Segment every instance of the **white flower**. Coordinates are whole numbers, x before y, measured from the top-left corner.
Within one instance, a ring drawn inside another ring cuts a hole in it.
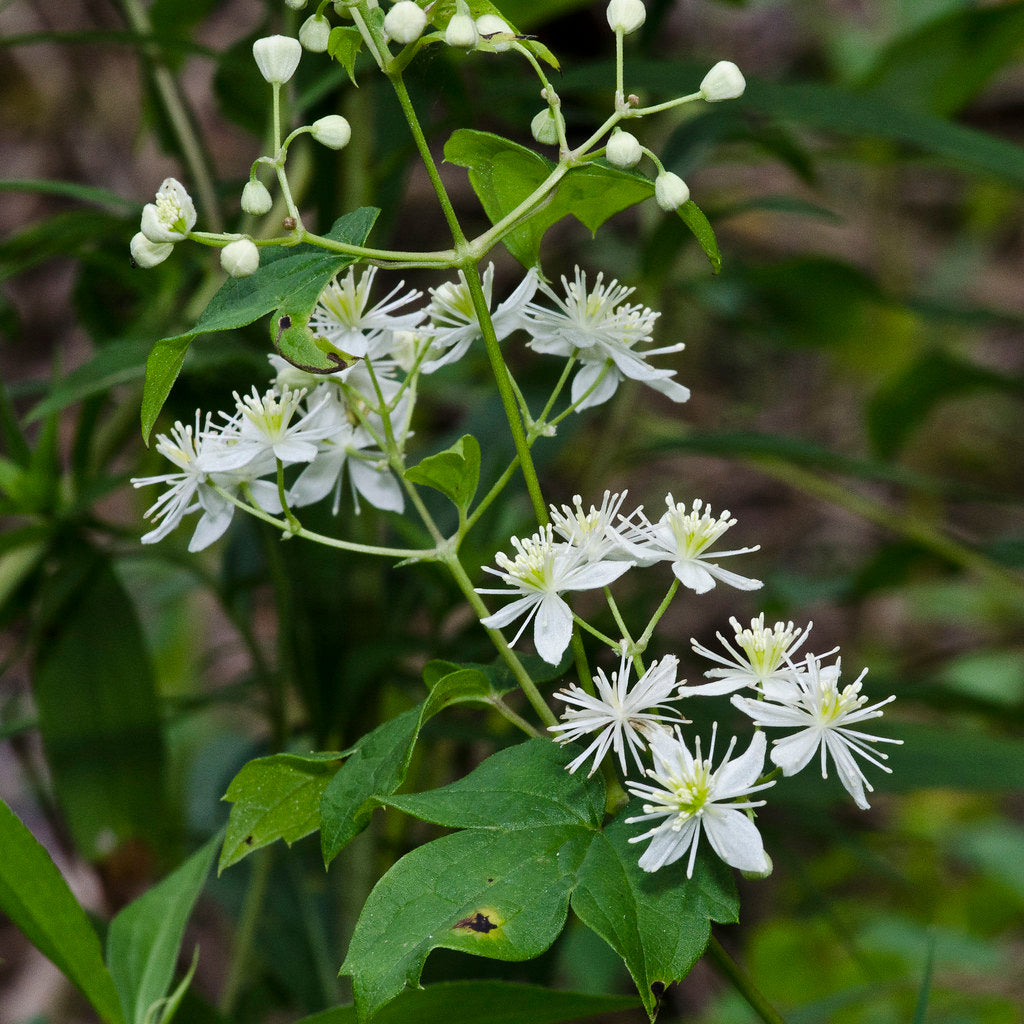
[[[729,619],[735,633],[735,647],[720,633],[715,633],[729,654],[728,658],[702,645],[695,638],[690,641],[695,652],[723,666],[705,672],[705,676],[717,682],[685,687],[684,695],[719,695],[732,692],[749,686],[771,699],[791,691],[793,687],[792,655],[803,645],[812,627],[811,622],[802,630],[797,630],[792,622],[778,622],[772,627],[766,629],[763,612],[745,628],[734,617]]]
[[[165,260],[172,253],[174,246],[172,242],[161,243],[153,242],[140,231],[133,236],[130,242],[130,251],[132,259],[137,266],[147,269],[154,267]]]
[[[609,163],[618,168],[630,168],[636,166],[642,156],[642,146],[633,134],[617,128],[610,137],[606,146],[605,156]]]
[[[460,48],[470,48],[475,46],[479,40],[479,35],[469,8],[465,0],[456,0],[457,5],[456,12],[451,18],[445,30],[445,41],[450,46]]]
[[[559,509],[553,505],[549,506],[553,530],[569,544],[581,552],[588,561],[615,560],[630,559],[630,555],[618,529],[613,522],[616,518],[626,523],[641,510],[637,510],[628,517],[619,516],[619,512],[627,495],[625,491],[614,494],[605,490],[600,507],[591,506],[589,512],[584,512],[581,498],[578,494],[572,498],[573,508],[564,505]]]
[[[715,102],[736,98],[743,94],[746,83],[742,73],[735,63],[728,61],[720,61],[712,67],[701,82],[700,89],[706,101]]]
[[[466,352],[472,343],[483,336],[464,273],[460,269],[458,282],[446,282],[439,287],[430,289],[431,300],[428,309],[431,326],[423,329],[430,332],[432,340],[427,359],[421,365],[422,372],[430,373],[442,366],[457,362]],[[515,330],[523,326],[523,311],[537,290],[538,278],[535,270],[531,268],[509,298],[499,305],[491,317],[497,339],[501,341]],[[494,270],[493,264],[489,264],[482,277],[482,286],[488,310],[491,310]]]
[[[661,208],[667,212],[674,211],[687,202],[690,196],[690,189],[679,176],[671,172],[662,172],[655,180],[655,195],[656,201]]]
[[[339,150],[345,147],[351,139],[351,128],[347,119],[341,115],[331,114],[317,119],[311,126],[311,134],[316,141],[330,149]]]
[[[666,498],[667,510],[655,525],[645,519],[634,529],[624,531],[623,536],[633,557],[642,564],[652,564],[658,561],[671,561],[673,572],[683,585],[700,594],[710,590],[720,581],[741,590],[760,589],[762,581],[741,576],[709,561],[708,557],[721,558],[757,551],[759,546],[712,552],[707,549],[737,522],[724,510],[716,520],[708,506],[699,499],[693,501],[691,511],[687,511],[684,503],[676,503],[670,493]]]
[[[579,410],[603,403],[611,398],[624,376],[645,383],[677,402],[687,401],[690,391],[674,380],[675,370],[650,368],[645,361],[650,356],[678,352],[684,348],[682,344],[641,351],[636,346],[650,341],[654,323],[660,314],[639,304],[629,306],[625,301],[635,290],[613,280],[605,285],[599,272],[593,287],[588,290],[585,272],[576,267],[574,279],[571,283],[563,276],[564,300],[545,284],[540,282],[539,288],[557,307],[552,310],[531,302],[525,308],[526,329],[533,335],[528,345],[536,351],[566,358],[575,355],[582,363],[572,382],[571,397]]]
[[[261,397],[254,386],[251,395],[240,396],[235,392],[236,412],[220,430],[221,445],[205,462],[210,473],[236,471],[268,455],[286,465],[313,461],[318,451],[317,442],[330,435],[334,427],[333,422],[320,415],[321,405],[300,416],[296,416],[305,394],[304,390],[294,391],[284,386],[280,392],[271,387]]]
[[[283,84],[289,81],[297,68],[302,52],[302,47],[297,39],[280,35],[276,35],[258,39],[252,44],[253,55],[262,76],[268,83]]]
[[[197,215],[193,201],[184,187],[175,178],[167,178],[162,183],[156,194],[155,201],[144,206],[141,218],[141,233],[153,243],[172,243],[184,239],[196,224]]]
[[[241,238],[229,243],[221,250],[220,261],[223,268],[232,278],[240,278],[250,276],[256,272],[260,264],[260,255],[259,250],[253,241],[247,238]]]
[[[400,0],[387,13],[384,20],[384,29],[388,36],[396,42],[405,45],[416,41],[422,34],[426,25],[427,18],[422,8],[412,0]]]
[[[627,687],[632,663],[624,652],[618,669],[609,681],[600,667],[594,679],[598,696],[591,696],[575,683],[554,695],[570,706],[563,713],[564,724],[549,726],[549,731],[563,734],[556,738],[559,743],[573,742],[592,732],[600,732],[583,753],[565,767],[572,774],[593,754],[594,758],[588,775],[594,775],[609,748],[618,756],[622,771],[626,774],[626,746],[630,750],[639,770],[644,771],[639,752],[646,747],[640,736],[662,727],[660,723],[685,721],[677,715],[667,715],[659,712],[669,709],[664,702],[678,689],[676,677],[679,659],[671,655],[652,663],[632,688]]]
[[[644,24],[646,17],[646,9],[642,0],[610,0],[606,9],[606,18],[611,29],[616,32],[631,33],[639,28]]]
[[[715,724],[708,758],[702,758],[700,739],[696,739],[695,756],[691,754],[679,731],[653,733],[649,739],[656,766],[645,774],[659,785],[626,782],[630,792],[644,801],[643,814],[626,819],[627,823],[663,818],[662,822],[642,835],[631,838],[630,842],[652,841],[638,862],[643,870],[652,872],[679,859],[688,852],[687,877],[692,876],[700,836],[702,829],[716,854],[726,863],[741,870],[763,872],[770,868],[759,832],[745,811],[765,802],[738,799],[770,787],[774,782],[756,784],[763,767],[766,745],[763,733],[755,734],[747,751],[731,762],[730,757],[737,740],[733,737],[718,770],[712,769],[717,728]]]
[[[903,742],[896,739],[874,736],[849,727],[882,716],[881,708],[894,700],[894,695],[867,707],[867,698],[860,693],[866,668],[852,684],[840,689],[840,664],[823,668],[819,658],[808,654],[803,670],[794,674],[795,688],[785,701],[778,702],[733,696],[732,703],[752,718],[755,724],[764,727],[797,727],[800,731],[772,742],[771,759],[787,776],[797,773],[807,765],[816,751],[820,749],[822,778],[827,778],[827,755],[831,756],[842,784],[860,809],[869,809],[864,790],[873,791],[854,756],[859,756],[889,774],[892,770],[882,763],[888,755],[870,748],[869,744]]]
[[[325,339],[333,349],[348,359],[380,354],[390,345],[392,332],[412,330],[424,319],[423,310],[399,314],[395,311],[420,298],[422,293],[414,290],[399,295],[405,283],[401,280],[386,296],[368,309],[369,294],[378,269],[370,266],[357,277],[355,268],[350,268],[342,278],[334,278],[322,292],[309,320],[309,330]]]
[[[580,550],[554,542],[552,527],[549,523],[528,539],[510,538],[517,555],[514,559],[500,552],[495,556],[499,570],[484,566],[484,570],[500,577],[511,590],[478,588],[477,593],[519,597],[498,612],[481,620],[484,627],[501,629],[522,615],[526,617],[511,644],[516,644],[530,622],[534,621],[534,641],[539,655],[549,664],[558,664],[571,640],[573,618],[571,610],[560,594],[564,592],[596,589],[611,583],[631,567],[633,562],[615,561],[588,562]]]

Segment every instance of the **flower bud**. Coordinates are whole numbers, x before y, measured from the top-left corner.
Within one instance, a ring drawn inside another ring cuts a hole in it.
[[[173,250],[174,244],[170,242],[153,242],[140,231],[134,235],[130,242],[130,253],[135,264],[142,268],[147,269],[157,265],[165,260]]]
[[[302,10],[306,6],[307,0],[285,0],[286,5],[293,10]]]
[[[550,107],[540,111],[531,121],[531,132],[535,140],[543,144],[552,145],[558,144],[559,140],[557,123]]]
[[[384,28],[389,38],[402,45],[407,45],[417,40],[422,34],[426,26],[427,20],[425,12],[412,0],[400,0],[387,13],[384,20]]]
[[[638,163],[642,155],[642,150],[639,142],[631,133],[616,129],[609,139],[606,148],[606,158],[613,166],[621,168],[632,168]]]
[[[194,203],[185,188],[175,178],[166,178],[156,193],[155,202],[144,206],[140,225],[141,231],[151,242],[160,243],[175,242],[185,238],[195,225],[197,217]]]
[[[305,50],[315,53],[327,52],[330,34],[330,26],[327,20],[313,15],[306,20],[299,29],[298,38],[299,43]]]
[[[670,212],[677,209],[688,201],[690,193],[689,188],[679,176],[670,172],[665,172],[658,175],[655,181],[655,197],[658,204],[663,210]]]
[[[333,114],[321,117],[311,125],[311,133],[316,141],[329,148],[339,150],[349,143],[351,136],[351,129],[348,120],[340,115]]]
[[[247,182],[243,189],[241,200],[241,208],[246,214],[259,215],[266,214],[271,209],[273,202],[270,192],[260,181],[254,179]]]
[[[513,36],[512,28],[500,17],[492,14],[486,14],[477,18],[475,23],[477,31],[481,37],[496,36]],[[496,51],[505,51],[509,49],[511,40],[489,40]]]
[[[465,0],[457,0],[457,7],[456,12],[451,18],[445,31],[445,41],[450,46],[460,48],[474,48],[479,40],[476,26]]]
[[[701,82],[700,90],[707,102],[714,102],[732,99],[741,96],[745,89],[745,80],[742,73],[735,63],[728,61],[720,61],[713,66]]]
[[[646,10],[642,0],[610,0],[606,10],[606,15],[609,26],[613,31],[628,34],[634,32],[644,24],[646,17]]]
[[[253,54],[261,74],[267,82],[274,84],[283,84],[290,80],[298,65],[302,51],[302,47],[297,39],[280,35],[257,39],[253,45]]]
[[[255,273],[259,266],[260,260],[259,250],[249,238],[243,238],[229,243],[221,250],[220,259],[223,268],[232,278],[238,278],[250,276]]]

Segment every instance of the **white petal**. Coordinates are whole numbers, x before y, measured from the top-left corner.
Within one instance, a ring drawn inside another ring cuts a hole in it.
[[[537,652],[543,660],[553,665],[558,665],[571,640],[573,616],[566,602],[556,594],[547,594],[541,599],[534,625],[534,640]]]
[[[297,507],[313,504],[329,494],[337,482],[342,471],[347,454],[344,449],[340,447],[321,452],[301,473],[289,490],[289,502]]]
[[[766,871],[769,867],[761,837],[756,827],[743,811],[721,807],[708,807],[703,818],[704,830],[713,849],[724,862],[740,870]]]
[[[692,819],[685,823],[682,829],[676,831],[666,825],[654,832],[650,844],[639,859],[639,867],[644,871],[653,872],[681,858],[687,851],[692,843],[696,843],[699,838],[696,821]]]
[[[378,470],[359,460],[349,460],[349,472],[353,486],[373,505],[379,509],[401,513],[404,509],[404,496],[400,484],[390,472]]]
[[[225,502],[223,508],[205,511],[197,525],[188,547],[189,552],[197,552],[203,550],[222,536],[232,521],[234,508],[232,504]]]
[[[683,585],[693,590],[698,594],[703,594],[714,588],[715,580],[711,574],[702,564],[696,562],[679,560],[672,563],[673,572]]]
[[[540,601],[540,597],[536,595],[530,595],[513,601],[495,613],[481,620],[482,625],[487,628],[502,629],[525,613],[533,611],[538,605]]]
[[[773,763],[782,768],[785,776],[793,775],[805,767],[818,748],[820,737],[815,729],[806,729],[785,738],[774,740],[770,756]]]
[[[762,773],[766,749],[766,740],[764,732],[756,732],[746,752],[740,756],[723,764],[715,776],[715,800],[722,800],[748,792]]]

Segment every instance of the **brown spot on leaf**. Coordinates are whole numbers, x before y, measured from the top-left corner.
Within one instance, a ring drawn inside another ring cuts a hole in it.
[[[254,836],[251,834],[245,837],[244,842],[247,845],[252,845],[254,841]]]
[[[453,927],[456,929],[463,929],[484,934],[488,933],[498,928],[498,925],[492,921],[489,917],[481,912],[477,912],[475,915],[469,916],[457,922]]]

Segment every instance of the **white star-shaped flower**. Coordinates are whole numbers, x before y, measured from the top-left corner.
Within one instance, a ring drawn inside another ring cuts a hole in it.
[[[718,770],[712,768],[717,727],[716,722],[707,759],[703,758],[698,737],[693,756],[678,730],[659,732],[649,736],[655,767],[645,772],[657,785],[627,782],[628,791],[644,801],[643,814],[626,819],[627,824],[663,818],[659,824],[642,835],[631,838],[630,842],[652,841],[638,862],[643,870],[652,872],[679,859],[688,852],[687,877],[692,877],[700,835],[703,830],[716,854],[726,863],[741,870],[763,872],[770,868],[759,832],[745,812],[765,802],[739,799],[773,786],[774,782],[756,783],[763,769],[766,745],[763,733],[756,733],[745,753],[729,761],[737,740],[733,737]]]
[[[597,589],[611,583],[629,569],[633,563],[626,561],[608,561],[590,562],[580,550],[554,541],[552,527],[549,523],[532,536],[523,540],[513,537],[510,542],[517,552],[514,559],[500,552],[496,555],[497,569],[484,566],[484,570],[500,577],[510,589],[477,588],[477,593],[519,597],[498,612],[482,619],[482,625],[500,630],[521,616],[526,617],[511,644],[517,642],[532,619],[534,623],[534,641],[539,655],[548,663],[557,665],[571,641],[573,616],[567,602],[559,595],[564,592]]]
[[[642,510],[638,509],[628,517],[623,517],[619,513],[627,495],[625,491],[613,494],[605,490],[600,507],[591,506],[589,511],[584,512],[581,497],[576,494],[572,499],[573,507],[549,505],[549,510],[554,531],[568,543],[582,552],[589,561],[630,559],[630,555],[620,534],[620,527],[616,526],[615,519],[630,526],[632,519]]]
[[[771,759],[787,777],[803,769],[820,748],[822,777],[827,779],[827,757],[831,756],[842,784],[862,810],[870,808],[864,791],[873,791],[854,756],[859,756],[887,773],[892,770],[882,763],[888,755],[870,748],[873,743],[902,743],[901,740],[867,734],[850,727],[883,715],[881,708],[894,700],[894,695],[867,707],[867,697],[860,694],[866,670],[853,682],[840,690],[840,663],[823,668],[819,657],[808,655],[801,671],[795,672],[792,692],[782,700],[760,700],[734,695],[731,702],[761,727],[797,727],[799,732],[772,741]]]
[[[655,525],[643,517],[637,527],[624,531],[624,538],[631,553],[639,564],[652,564],[658,561],[671,561],[674,574],[682,584],[700,594],[710,590],[720,581],[740,590],[755,590],[763,585],[761,581],[745,577],[723,568],[710,558],[718,559],[757,551],[759,546],[712,552],[709,548],[736,522],[726,510],[715,519],[709,507],[699,499],[694,500],[690,512],[670,494],[666,497],[667,510]]]
[[[735,633],[735,647],[720,632],[715,634],[728,653],[727,657],[702,645],[695,639],[691,640],[692,650],[724,667],[709,669],[704,676],[717,681],[685,687],[684,695],[719,695],[736,691],[745,687],[752,687],[771,699],[789,691],[793,685],[792,655],[803,645],[812,627],[811,622],[802,630],[797,630],[792,622],[778,622],[766,629],[763,612],[756,618],[752,619],[749,628],[744,627],[734,618],[729,619]]]
[[[421,366],[422,372],[429,373],[461,359],[473,342],[482,337],[480,325],[464,273],[461,269],[458,273],[458,281],[445,283],[438,287],[430,289],[431,300],[427,309],[431,323],[421,330],[431,336],[430,348]],[[523,325],[523,310],[536,291],[538,280],[536,271],[531,268],[509,298],[499,305],[490,316],[498,341],[502,340]],[[491,310],[494,270],[493,264],[489,264],[482,277],[482,286],[488,310]]]
[[[400,314],[396,311],[421,297],[422,293],[416,290],[400,294],[405,282],[400,282],[381,300],[368,309],[369,295],[378,267],[368,267],[357,277],[355,268],[350,268],[343,277],[332,279],[321,294],[309,320],[309,328],[316,335],[325,339],[333,349],[347,357],[379,356],[385,353],[395,332],[413,330],[425,317],[423,310]]]
[[[651,341],[653,325],[660,314],[639,304],[629,305],[625,301],[635,290],[613,280],[605,286],[599,273],[592,289],[587,288],[586,274],[577,267],[572,283],[563,277],[564,299],[542,282],[538,287],[557,307],[552,310],[531,302],[526,307],[527,330],[533,335],[528,345],[536,351],[568,358],[574,355],[582,364],[571,385],[571,397],[579,410],[601,404],[611,397],[624,377],[646,383],[678,403],[690,398],[690,390],[673,380],[675,370],[651,368],[646,361],[650,356],[679,352],[685,347],[681,343],[656,349],[641,350],[638,346]]]
[[[567,765],[567,770],[573,774],[593,753],[594,757],[588,776],[594,774],[610,747],[618,757],[624,775],[626,771],[626,747],[631,752],[639,770],[644,771],[639,752],[646,748],[642,736],[665,722],[685,722],[679,715],[661,713],[670,710],[664,702],[678,689],[677,679],[678,659],[670,655],[652,663],[632,688],[628,687],[632,664],[624,652],[618,672],[613,672],[610,682],[600,667],[594,679],[597,696],[591,696],[575,683],[554,695],[569,705],[563,713],[563,724],[548,727],[550,732],[561,733],[557,738],[558,743],[573,742],[592,732],[599,733],[582,754]]]
[[[155,202],[144,205],[141,220],[141,232],[151,243],[173,243],[184,239],[195,225],[197,218],[195,206],[186,189],[175,178],[166,178],[156,193]]]

